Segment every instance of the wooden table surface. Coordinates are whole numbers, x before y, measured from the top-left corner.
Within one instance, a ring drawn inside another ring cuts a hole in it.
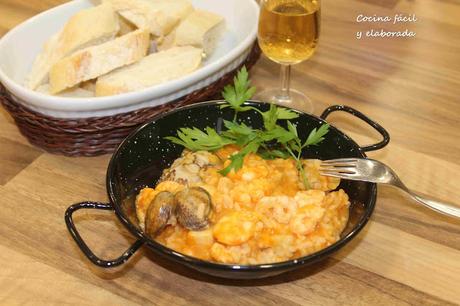
[[[460,222],[435,213],[416,204],[398,191],[385,187],[379,188],[376,210],[370,222],[359,236],[330,259],[311,267],[270,279],[255,281],[235,281],[212,278],[169,263],[155,257],[148,249],[142,249],[125,265],[112,271],[95,268],[82,254],[69,235],[63,220],[64,211],[70,204],[84,200],[107,201],[105,186],[105,171],[110,155],[91,158],[70,158],[48,154],[30,145],[20,134],[11,118],[2,110],[0,117],[0,305],[33,304],[88,304],[111,305],[149,304],[188,305],[195,304],[270,305],[301,304],[326,305],[330,304],[347,305],[460,304]],[[295,66],[293,73],[293,86],[307,92],[315,102],[315,115],[331,104],[347,104],[364,112],[387,128],[392,137],[390,145],[383,150],[368,154],[391,165],[411,189],[435,198],[460,204],[460,161],[460,2],[453,0],[323,0],[321,43],[317,53],[310,61]],[[96,253],[105,258],[117,257],[134,240],[110,212],[83,212],[76,217],[77,226]],[[0,36],[23,20],[64,1],[60,0],[0,0]],[[349,115],[333,114],[329,120],[364,145],[377,141],[378,135]],[[252,78],[259,89],[277,85],[278,65],[262,58],[252,71]],[[356,22],[357,15],[392,15],[396,13],[416,14],[418,22],[401,25]],[[417,33],[415,38],[378,38],[356,39],[356,32],[383,28],[390,30],[407,28]]]

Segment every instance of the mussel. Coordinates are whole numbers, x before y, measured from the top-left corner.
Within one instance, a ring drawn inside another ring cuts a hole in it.
[[[148,236],[153,238],[157,236],[165,227],[174,211],[175,205],[175,197],[173,193],[167,191],[163,191],[158,193],[152,201],[147,210],[145,218],[145,231]]]
[[[176,205],[175,210],[177,221],[184,227],[190,230],[204,230],[209,224],[209,218],[212,208],[211,196],[204,188],[198,187],[189,187],[191,188],[186,188],[180,191],[175,194],[175,203]]]

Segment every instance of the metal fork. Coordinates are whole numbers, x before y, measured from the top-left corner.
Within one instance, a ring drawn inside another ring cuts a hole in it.
[[[440,213],[450,216],[460,218],[460,207],[450,204],[425,198],[416,194],[406,187],[392,169],[386,165],[378,161],[370,159],[346,158],[337,159],[322,161],[320,168],[321,175],[336,177],[349,180],[355,180],[392,185],[401,189],[408,193],[414,200],[423,205]]]

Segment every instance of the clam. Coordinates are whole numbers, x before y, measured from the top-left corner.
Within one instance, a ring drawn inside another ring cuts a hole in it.
[[[189,152],[191,151],[184,151],[180,158],[176,159],[173,163],[169,168],[164,170],[158,182],[167,181],[174,181],[184,185],[187,185],[201,182],[202,180],[200,175],[200,171],[210,166],[220,164],[221,162],[217,156],[209,152],[205,151]]]
[[[209,223],[209,218],[212,208],[211,196],[209,194],[206,190],[200,187],[193,187],[189,188],[186,188],[176,193],[175,198],[176,206],[175,210],[177,221],[184,227],[190,230],[201,230],[206,228]]]
[[[174,194],[166,191],[161,191],[163,192],[158,193],[152,201],[147,210],[145,218],[145,231],[148,236],[152,238],[156,237],[166,226],[174,210],[175,205]]]

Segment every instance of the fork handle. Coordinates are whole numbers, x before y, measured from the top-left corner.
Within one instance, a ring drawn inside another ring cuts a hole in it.
[[[428,208],[429,208],[437,212],[448,216],[460,218],[460,207],[455,205],[427,198],[419,195],[414,192],[407,187],[399,178],[396,174],[393,174],[395,180],[389,185],[391,185],[405,191],[408,194],[417,202]]]
[[[455,217],[460,218],[460,207],[457,207],[451,204],[445,203],[438,201],[422,197],[414,193],[415,192],[408,191],[408,192],[412,197],[415,200],[419,203],[429,208],[438,212],[446,215]]]

